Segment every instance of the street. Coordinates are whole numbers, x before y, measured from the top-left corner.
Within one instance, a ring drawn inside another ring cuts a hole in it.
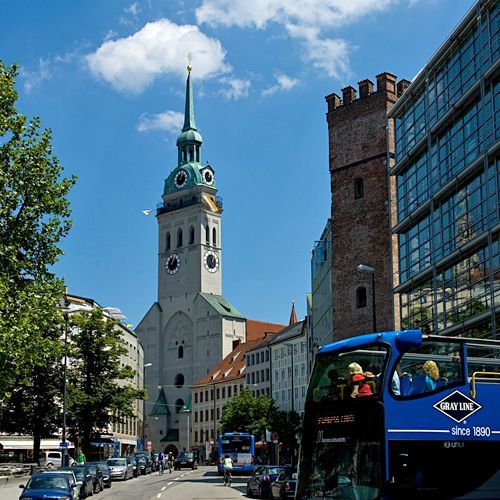
[[[158,472],[125,481],[114,481],[111,488],[106,490],[90,498],[97,500],[113,499],[120,500],[141,500],[166,499],[185,500],[236,499],[245,497],[247,476],[234,476],[231,487],[224,487],[222,477],[218,476],[213,466],[204,466],[194,470],[188,470],[174,471],[160,476]],[[5,500],[18,500],[21,493],[18,484],[12,485],[0,486],[0,499]]]

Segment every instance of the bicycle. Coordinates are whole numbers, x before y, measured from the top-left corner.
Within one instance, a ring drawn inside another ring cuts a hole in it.
[[[231,469],[227,468],[225,469],[224,470],[224,486],[231,486]]]
[[[173,464],[171,460],[167,460],[167,467],[170,474],[172,472]]]
[[[164,463],[163,461],[159,461],[159,475],[163,475],[164,471]]]

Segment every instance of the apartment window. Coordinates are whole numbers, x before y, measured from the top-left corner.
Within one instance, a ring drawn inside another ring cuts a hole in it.
[[[265,353],[265,361],[268,362],[269,360],[269,350],[266,350]]]
[[[211,419],[212,420],[214,420],[214,412],[213,407],[210,411]]]
[[[209,419],[209,411],[207,408],[205,411],[205,420],[208,421]]]
[[[214,397],[214,391],[213,387],[210,391],[210,400],[213,401]]]
[[[196,410],[194,414],[194,419],[195,423],[198,422],[198,413]]]
[[[234,386],[233,388],[234,392],[235,397],[237,394],[237,387],[239,386],[235,385]]]
[[[366,307],[367,303],[367,295],[366,288],[364,287],[359,287],[356,291],[356,307],[358,308],[362,308]]]
[[[205,393],[205,401],[207,401],[208,403],[209,399],[208,390],[206,390]]]
[[[246,383],[249,384],[250,384],[250,375],[251,374],[247,373],[246,378]]]
[[[221,389],[217,388],[216,395],[217,399],[220,399],[220,390]]]
[[[232,394],[232,388],[233,387],[229,386],[227,387],[228,397],[229,398],[230,398]]]
[[[199,394],[200,398],[199,400],[201,404],[203,401],[203,392],[202,390]]]
[[[363,198],[364,194],[363,189],[363,179],[361,178],[357,178],[354,182],[354,195],[355,199]]]
[[[225,387],[223,387],[222,390],[222,398],[224,399],[226,397],[225,394]]]
[[[216,411],[216,418],[219,419],[220,417],[220,408],[217,408]]]
[[[256,383],[259,383],[260,381],[260,376],[258,370],[255,375]]]
[[[262,364],[264,361],[264,351],[261,351],[260,354],[260,360]]]
[[[270,371],[267,367],[266,372],[266,381],[269,381],[270,377]]]
[[[203,411],[200,411],[200,422],[203,422]]]
[[[198,393],[195,392],[194,397],[195,395],[195,404],[199,403],[198,402]]]
[[[194,434],[194,440],[197,444],[198,440],[198,431],[195,431]]]

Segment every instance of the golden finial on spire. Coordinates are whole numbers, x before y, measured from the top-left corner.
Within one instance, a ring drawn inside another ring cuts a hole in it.
[[[192,64],[191,66],[192,58],[192,54],[189,52],[187,56],[188,61],[188,65],[187,67],[188,73],[190,73],[192,69]]]

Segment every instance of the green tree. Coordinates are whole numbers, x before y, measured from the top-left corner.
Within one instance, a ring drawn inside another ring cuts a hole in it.
[[[0,60],[0,364],[2,372],[0,379],[0,429],[9,432],[31,432],[34,436],[34,455],[38,458],[40,437],[51,435],[60,421],[60,411],[56,396],[62,389],[59,376],[61,349],[58,327],[61,322],[60,303],[63,293],[63,281],[55,276],[51,269],[62,253],[58,243],[68,232],[71,226],[68,194],[76,179],[61,178],[63,169],[52,151],[50,130],[40,130],[40,120],[35,118],[28,120],[14,108],[18,97],[14,85],[18,73],[15,66],[7,67]]]
[[[276,410],[272,413],[269,424],[272,431],[278,434],[280,442],[283,444],[285,453],[290,455],[284,459],[288,462],[292,462],[295,460],[297,445],[297,439],[296,437],[301,431],[302,420],[300,416],[297,412],[293,411]]]
[[[222,432],[248,432],[255,435],[260,436],[262,432],[269,428],[269,421],[272,414],[275,410],[274,403],[270,397],[263,395],[257,397],[253,395],[249,389],[245,388],[239,395],[232,398],[223,408],[220,423]]]
[[[3,374],[0,378],[0,401],[12,391],[13,384],[30,375],[34,366],[45,365],[54,344],[44,340],[46,332],[53,331],[60,320],[58,305],[63,293],[63,282],[54,275],[51,268],[57,261],[62,252],[58,245],[60,241],[68,232],[71,226],[68,193],[75,181],[74,176],[70,179],[61,178],[62,167],[52,151],[50,130],[40,130],[40,119],[34,118],[29,121],[15,109],[15,103],[18,97],[14,87],[15,79],[18,73],[16,67],[6,67],[0,60],[0,364]]]
[[[90,443],[94,435],[107,430],[111,423],[121,422],[123,417],[134,417],[134,401],[146,398],[146,392],[131,385],[136,373],[130,366],[121,367],[120,356],[127,352],[121,332],[116,321],[104,316],[102,309],[96,308],[89,312],[82,312],[71,315],[71,334],[69,343],[71,351],[71,360],[68,372],[68,428],[75,439],[79,438],[80,445],[86,455],[90,454]]]

